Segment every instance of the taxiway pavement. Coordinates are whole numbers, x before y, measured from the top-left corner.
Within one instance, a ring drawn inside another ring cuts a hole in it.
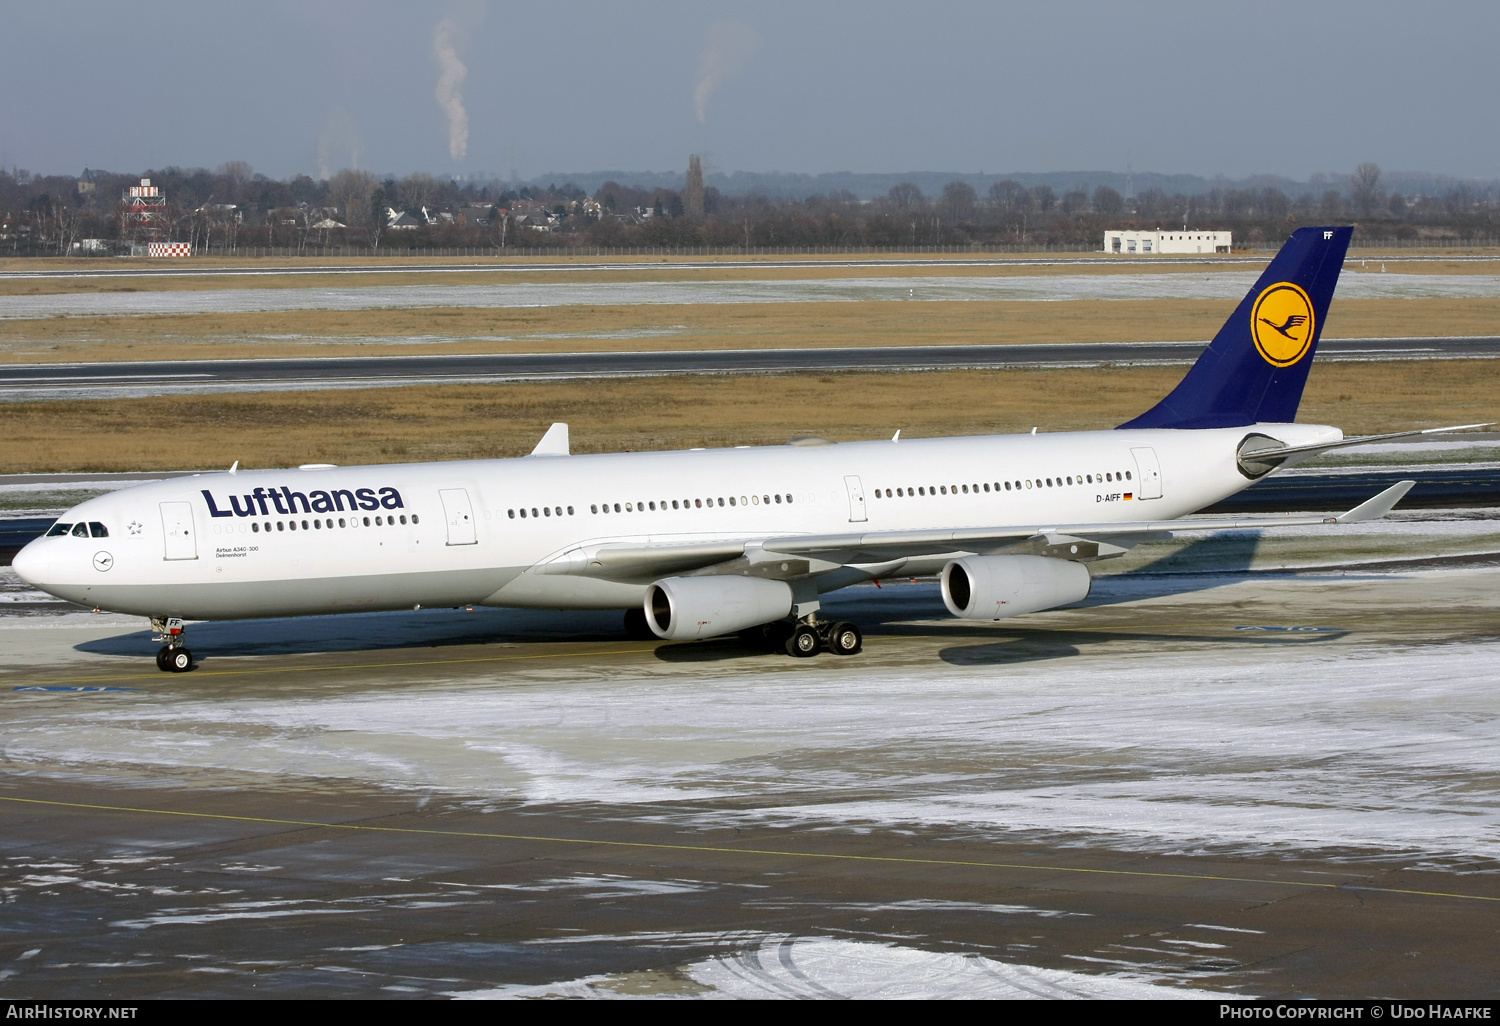
[[[419,384],[554,380],[641,376],[915,371],[1033,367],[1092,367],[1106,365],[1192,364],[1202,352],[1207,342],[1143,343],[1020,344],[1008,345],[665,351],[628,351],[526,354],[466,354],[224,360],[143,361],[54,364],[11,364],[0,367],[0,401],[330,388],[392,387]],[[1361,361],[1455,359],[1489,359],[1500,357],[1500,336],[1481,337],[1324,339],[1318,352],[1321,361]]]

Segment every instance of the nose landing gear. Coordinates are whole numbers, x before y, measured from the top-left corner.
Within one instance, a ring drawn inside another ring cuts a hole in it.
[[[164,646],[156,653],[156,661],[158,668],[166,672],[186,672],[193,668],[193,660],[190,651],[185,648],[184,624],[182,619],[177,617],[151,618],[151,625],[154,632],[153,640],[163,642]]]

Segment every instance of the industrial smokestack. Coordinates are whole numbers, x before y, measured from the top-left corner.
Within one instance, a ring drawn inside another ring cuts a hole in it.
[[[700,54],[697,82],[694,97],[696,117],[700,123],[706,123],[706,109],[709,98],[718,87],[740,69],[759,44],[759,36],[753,29],[741,22],[730,20],[715,22],[709,29],[703,49]]]

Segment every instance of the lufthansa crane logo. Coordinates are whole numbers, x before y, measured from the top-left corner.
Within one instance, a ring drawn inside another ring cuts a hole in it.
[[[1301,359],[1309,349],[1315,332],[1315,318],[1312,304],[1306,292],[1297,285],[1287,282],[1270,285],[1261,293],[1253,307],[1251,329],[1256,348],[1266,361],[1276,367],[1288,367]]]

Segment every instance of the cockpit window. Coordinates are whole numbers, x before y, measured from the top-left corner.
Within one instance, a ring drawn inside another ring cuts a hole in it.
[[[84,523],[77,523],[71,532],[74,537],[88,537],[88,526]]]
[[[47,533],[47,537],[54,537],[67,535],[71,529],[73,525],[65,523],[56,523]]]
[[[105,525],[99,522],[89,522],[89,528],[90,536],[94,538],[105,538],[109,536],[108,530]]]

